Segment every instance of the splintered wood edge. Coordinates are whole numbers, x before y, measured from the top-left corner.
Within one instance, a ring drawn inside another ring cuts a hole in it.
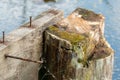
[[[64,41],[70,45],[73,45],[70,43],[71,42],[67,40],[59,37],[54,34],[49,32],[49,31],[46,30],[45,32],[53,38],[57,39],[61,41]]]

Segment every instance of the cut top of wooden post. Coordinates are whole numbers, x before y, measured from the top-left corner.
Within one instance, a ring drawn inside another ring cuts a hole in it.
[[[78,33],[69,32],[65,30],[64,29],[64,28],[56,26],[51,26],[46,30],[46,34],[52,36],[54,37],[52,38],[58,37],[57,41],[58,39],[61,43],[60,46],[65,49],[67,50],[71,50],[69,51],[73,52],[74,56],[76,53],[79,57],[79,61],[83,63],[84,63],[88,62],[86,61],[89,55],[91,55],[90,52],[91,54],[95,46],[95,43],[93,39],[92,41],[92,39],[89,34],[89,33],[78,34]],[[68,46],[65,45],[66,43],[67,45]]]
[[[69,42],[71,45],[70,49],[71,49],[77,53],[83,56],[81,59],[81,60],[85,60],[84,61],[88,59],[91,59],[91,57],[94,57],[94,59],[97,59],[105,57],[111,54],[109,53],[112,53],[112,50],[110,46],[109,46],[104,38],[103,33],[103,29],[102,29],[104,25],[101,25],[104,20],[104,17],[102,15],[94,13],[95,12],[93,12],[85,9],[79,8],[77,9],[71,13],[68,17],[62,20],[53,26],[49,27],[50,28],[46,31],[53,34],[50,35],[54,35]],[[97,22],[100,24],[94,24],[96,25],[92,24],[93,25],[89,24],[89,22]],[[101,53],[103,53],[103,55],[98,55],[96,54],[100,52]],[[102,44],[104,45],[102,46],[99,45]],[[103,47],[105,48],[103,49],[102,47]],[[96,48],[97,47],[99,48]]]
[[[101,29],[101,33],[103,33],[100,35],[104,35],[104,19],[105,19],[103,15],[102,14],[98,14],[90,10],[85,9],[81,8],[78,8],[69,15],[73,14],[79,17],[80,18],[81,18],[88,22],[88,24],[93,28],[91,29],[95,30],[99,28]]]
[[[74,14],[78,15],[85,20],[90,21],[101,21],[101,19],[104,19],[104,16],[100,14],[96,14],[96,13],[90,10],[85,9],[81,8],[77,8],[76,10],[71,13],[72,14]]]
[[[99,38],[105,34],[103,34],[104,32],[104,18],[101,14],[97,14],[92,11],[86,10],[87,9],[77,8],[76,10],[71,13],[68,17],[64,19],[59,22],[58,23],[57,25],[64,28],[65,29],[67,30],[65,31],[72,32],[81,34],[84,33],[90,33],[92,39],[93,38],[98,42],[99,42]]]

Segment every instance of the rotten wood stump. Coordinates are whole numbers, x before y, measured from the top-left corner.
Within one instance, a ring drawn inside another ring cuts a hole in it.
[[[44,33],[44,52],[43,56],[46,60],[46,64],[43,64],[43,68],[46,68],[47,72],[44,72],[42,73],[45,75],[41,76],[40,80],[112,80],[112,75],[113,61],[114,57],[112,53],[113,53],[113,51],[110,46],[105,39],[103,34],[104,32],[103,26],[104,27],[103,23],[104,19],[103,16],[102,16],[91,11],[79,8],[78,8],[71,14],[60,22],[55,25],[49,27]]]

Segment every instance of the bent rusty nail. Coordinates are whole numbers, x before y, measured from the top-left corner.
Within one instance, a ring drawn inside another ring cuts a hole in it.
[[[5,53],[5,58],[10,58],[17,59],[30,62],[42,64],[44,62],[42,61],[37,61],[24,58],[13,56],[6,54]]]
[[[32,27],[32,16],[30,16],[30,27]]]
[[[3,30],[3,41],[2,41],[4,44],[5,40],[5,32]]]

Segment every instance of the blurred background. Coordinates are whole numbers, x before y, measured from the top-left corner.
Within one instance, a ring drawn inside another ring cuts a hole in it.
[[[119,32],[120,28],[120,0],[0,0],[0,34],[1,32],[0,36],[2,35],[2,31],[6,31],[4,32],[8,33],[13,30],[17,28],[21,25],[28,21],[29,20],[29,16],[33,16],[34,17],[41,13],[42,12],[48,10],[46,9],[55,8],[65,11],[64,12],[65,17],[78,7],[89,9],[97,13],[103,14],[105,17],[105,36],[108,41],[111,45],[112,47],[115,51],[114,71],[113,72],[113,80],[120,80],[120,58],[119,60],[120,54],[119,55],[120,49],[120,30]]]

